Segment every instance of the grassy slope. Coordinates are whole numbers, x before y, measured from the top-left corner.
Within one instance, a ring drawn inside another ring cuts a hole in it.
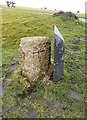
[[[2,44],[3,48],[2,53],[2,57],[3,71],[5,67],[5,66],[11,63],[14,59],[18,59],[19,55],[18,51],[20,40],[22,37],[33,36],[46,36],[50,38],[51,42],[52,49],[53,51],[53,25],[56,24],[63,36],[65,40],[65,56],[64,54],[65,63],[64,76],[61,81],[55,84],[54,83],[46,87],[46,86],[37,85],[35,88],[33,88],[35,92],[31,94],[27,93],[26,94],[25,98],[18,97],[18,96],[14,97],[14,96],[21,88],[21,87],[13,78],[15,77],[11,76],[14,74],[9,74],[8,78],[13,79],[12,82],[5,86],[5,92],[3,98],[3,109],[7,110],[6,114],[4,112],[4,117],[8,118],[10,117],[15,118],[20,117],[30,117],[31,115],[29,116],[30,112],[35,113],[37,118],[38,117],[64,117],[68,118],[73,117],[79,118],[77,117],[84,117],[85,113],[84,99],[85,93],[84,89],[85,87],[84,74],[85,68],[85,64],[84,60],[85,56],[84,51],[85,53],[85,42],[78,39],[75,40],[75,38],[80,37],[84,37],[85,35],[85,30],[84,23],[77,20],[72,19],[63,17],[56,17],[31,13],[29,10],[17,9],[12,9],[4,10],[3,8],[3,26],[2,33],[3,39]],[[70,97],[70,94],[74,94],[75,92],[76,96],[77,97]],[[11,108],[10,112],[8,112],[8,108]],[[9,101],[10,98],[10,103]]]

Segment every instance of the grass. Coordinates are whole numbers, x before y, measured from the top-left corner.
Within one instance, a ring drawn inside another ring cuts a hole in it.
[[[76,13],[77,16],[83,18],[87,18],[87,14],[81,13]]]
[[[85,37],[85,23],[78,20],[73,19],[61,16],[57,17],[41,14],[31,12],[35,10],[21,9],[16,8],[14,9],[3,9],[2,12],[3,21],[2,26],[3,24],[2,31],[2,77],[6,75],[7,82],[4,84],[3,105],[3,118],[30,118],[34,117],[39,118],[84,118],[85,116],[85,106],[84,102],[85,94],[85,78],[84,80],[85,74],[85,41],[79,39]],[[19,84],[19,80],[22,79],[28,79],[22,77],[20,71],[20,66],[18,65],[16,69],[13,71],[9,72],[8,69],[9,64],[10,64],[15,60],[19,60],[19,47],[20,41],[22,37],[39,36],[48,36],[51,41],[52,55],[53,57],[53,42],[54,38],[53,33],[53,26],[56,25],[65,39],[64,66],[64,75],[59,82],[55,83],[51,83],[47,84],[39,82],[29,90],[23,84]]]

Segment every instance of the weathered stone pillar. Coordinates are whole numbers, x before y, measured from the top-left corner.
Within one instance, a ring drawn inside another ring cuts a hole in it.
[[[22,74],[27,77],[30,79],[28,80],[36,80],[40,77],[48,72],[51,62],[50,63],[51,53],[51,43],[48,37],[42,37],[38,36],[40,37],[27,37],[21,38],[20,47],[20,60],[19,62],[21,66],[22,70]]]

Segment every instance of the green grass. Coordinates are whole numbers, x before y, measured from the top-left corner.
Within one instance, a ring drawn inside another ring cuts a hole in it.
[[[79,38],[85,37],[85,23],[78,20],[60,16],[61,17],[55,17],[47,15],[42,15],[30,12],[34,10],[30,11],[26,9],[20,9],[17,8],[13,9],[3,9],[2,14],[3,14],[2,33],[2,65],[3,69],[2,76],[6,74],[9,63],[10,65],[15,59],[18,60],[19,58],[19,47],[20,41],[22,37],[41,36],[48,36],[51,41],[51,47],[53,52],[53,41],[54,37],[53,32],[53,26],[56,25],[65,39],[64,66],[64,75],[60,82],[54,83],[52,83],[48,85],[45,84],[45,85],[40,82],[35,85],[37,86],[33,86],[31,90],[29,91],[26,90],[25,86],[22,85],[18,83],[19,79],[24,79],[26,78],[21,78],[20,71],[20,69],[18,73],[18,70],[20,66],[18,66],[16,70],[7,74],[7,78],[9,78],[9,82],[4,86],[3,103],[3,107],[4,113],[3,118],[12,118],[31,117],[31,116],[39,118],[39,117],[46,118],[84,118],[85,116],[85,107],[84,103],[85,91],[85,78],[84,80],[85,72],[85,41],[80,40]],[[69,95],[71,94],[69,93],[76,94],[75,98]],[[53,53],[52,51],[52,55],[53,57]]]

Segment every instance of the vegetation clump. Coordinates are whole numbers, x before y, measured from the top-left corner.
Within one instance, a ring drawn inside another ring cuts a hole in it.
[[[59,16],[70,17],[71,18],[78,19],[78,18],[74,13],[70,12],[59,11],[59,12],[52,14],[55,16]]]

